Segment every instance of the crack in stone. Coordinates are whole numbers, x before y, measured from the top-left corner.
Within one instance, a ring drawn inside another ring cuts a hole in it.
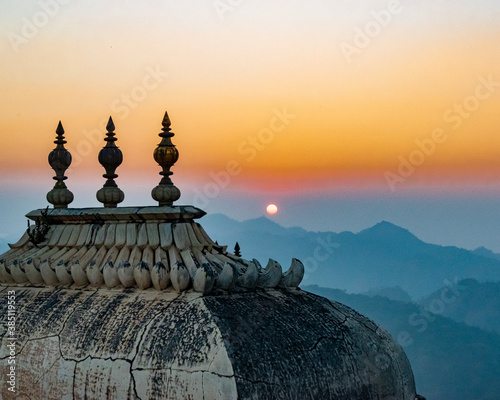
[[[315,344],[309,349],[304,350],[310,352],[311,351],[315,350],[321,341],[326,340],[333,340],[335,341],[342,340],[344,339],[335,338],[327,336],[323,336],[319,337]]]
[[[181,300],[186,297],[186,292],[182,292],[174,299],[172,301],[167,308],[171,306],[174,302],[179,302],[177,301]],[[179,345],[176,352],[172,355],[172,359],[177,359],[178,354],[183,350]],[[185,309],[185,307],[176,315],[179,317],[185,314],[190,312],[191,311]],[[192,302],[201,298],[201,296],[188,301],[184,301],[185,304],[188,304]]]
[[[149,328],[155,321],[158,316],[164,313],[167,309],[171,307],[172,303],[177,300],[178,300],[181,294],[179,294],[164,308],[156,313],[148,322],[144,327],[141,333],[140,332],[140,337],[136,346],[134,349],[134,354],[131,360],[126,360],[130,365],[129,373],[131,377],[131,381],[134,392],[137,399],[142,400],[138,395],[137,391],[137,387],[134,374],[134,370],[140,370],[138,369],[134,369],[133,365],[137,356],[139,352],[139,349],[143,343],[145,335]],[[136,297],[139,298],[139,292]]]
[[[218,317],[214,317],[214,315],[210,312],[212,319],[210,323],[213,324],[214,328],[216,331],[216,336],[220,336],[221,340],[221,346],[215,354],[208,366],[208,373],[213,364],[219,355],[220,352],[223,351],[226,353],[227,361],[229,362],[230,366],[233,371],[233,375],[227,376],[234,379],[234,372],[232,363],[229,359],[227,346],[227,342],[220,328],[219,324],[220,322]],[[209,310],[205,301],[203,301],[203,304],[206,309]],[[227,319],[231,319],[230,317]]]
[[[136,399],[142,400],[137,391],[137,386],[134,374],[133,373],[132,365],[132,361],[127,360],[125,361],[129,362],[129,371],[132,387]]]
[[[54,338],[58,338],[59,341],[59,334],[53,334],[51,335],[42,337],[32,338],[26,339],[25,341],[18,352],[16,353],[19,355],[21,355],[24,349],[28,343],[34,341],[47,339]],[[0,360],[4,360],[10,357],[8,356],[7,356],[3,358],[0,358]]]
[[[61,355],[65,360],[68,360],[77,362],[79,362],[75,360],[71,360],[70,358],[65,358],[61,347],[61,342],[60,337],[64,330],[65,330],[66,326],[67,323],[70,319],[75,313],[77,309],[77,308],[81,307],[95,295],[97,294],[98,290],[95,290],[94,292],[81,303],[77,306],[75,306],[70,314],[64,321],[60,330],[57,335],[59,339],[58,343],[59,345],[59,351]]]
[[[132,370],[133,372],[144,371],[153,371],[158,372],[165,371],[169,371],[170,373],[175,372],[182,372],[187,374],[191,374],[202,373],[202,391],[204,392],[204,384],[203,380],[204,378],[204,374],[211,374],[223,378],[234,378],[234,375],[226,376],[228,375],[223,375],[205,370],[188,370],[179,368],[175,368],[169,367],[171,368],[164,368],[160,369],[152,368],[136,368]],[[165,393],[168,393],[169,384],[169,380],[167,380],[167,385]],[[139,400],[140,397],[136,395]],[[203,392],[203,397],[205,395]],[[135,377],[134,380],[135,382]]]
[[[221,347],[215,354],[211,361],[210,362],[208,366],[208,370],[210,370],[211,367],[218,355],[221,350],[221,349],[225,349],[225,347]],[[219,333],[220,335],[220,330]]]
[[[172,303],[177,300],[178,300],[181,295],[182,294],[178,294],[177,296],[170,301],[166,307],[154,314],[145,326],[140,334],[140,338],[138,342],[136,347],[134,349],[134,354],[131,360],[132,364],[137,356],[139,349],[143,342],[144,338],[144,336],[148,330],[148,329],[155,321],[158,316],[162,314],[171,307]],[[139,294],[136,296],[139,297]]]
[[[225,342],[223,339],[222,342],[224,345],[225,346],[221,346],[214,356],[210,362],[208,366],[208,371],[206,372],[209,372],[212,365],[215,361],[217,358],[217,357],[221,351],[225,351],[227,357],[227,351],[226,347]],[[218,326],[214,321],[213,324],[217,330],[221,338],[222,338],[222,334]],[[232,369],[232,364],[231,367]]]
[[[45,370],[41,376],[39,376],[39,378],[34,381],[34,383],[38,383],[41,379],[45,377],[45,376],[54,366],[62,357],[59,357],[51,364],[49,368]]]
[[[102,357],[97,357],[89,355],[82,359],[78,360],[79,359],[73,359],[68,357],[60,356],[66,361],[74,362],[78,364],[85,362],[86,360],[90,360],[111,361],[113,362],[118,361],[124,361],[129,362],[131,361],[124,358],[122,358],[118,357],[114,358],[112,356],[104,358]]]
[[[47,337],[28,339],[25,344],[25,345],[29,342],[38,341],[53,338],[57,338],[58,344],[59,353],[59,357],[55,359],[48,369],[45,370],[42,375],[37,378],[34,382],[35,384],[39,382],[43,379],[48,372],[53,368],[56,363],[62,359],[65,361],[74,362],[75,364],[73,375],[73,397],[74,399],[75,388],[76,366],[77,368],[78,361],[65,358],[61,352],[60,343],[60,339],[59,335],[45,336]],[[22,350],[18,353],[21,354]],[[23,346],[23,350],[24,348],[26,346]]]
[[[344,312],[337,307],[335,305],[331,299],[325,298],[321,298],[329,302],[331,306],[341,314],[345,316],[347,318],[346,319],[343,323],[347,322],[348,319],[352,319],[359,323],[369,330],[375,333],[381,328],[380,325],[377,324],[371,320],[370,320],[376,327],[376,329],[366,324],[362,319],[358,318],[357,319],[358,314],[362,316],[361,314],[347,306],[343,305],[353,311],[353,315],[349,316]],[[364,317],[367,319],[369,318]]]
[[[132,362],[125,358],[116,357],[116,358],[112,357],[112,356],[104,358],[102,357],[96,357],[89,355],[83,359],[80,360],[72,359],[68,357],[64,357],[61,353],[61,358],[67,361],[75,363],[75,368],[73,374],[73,398],[75,398],[76,370],[79,364],[89,360],[112,361],[110,362],[120,361],[127,362],[130,366],[129,370],[132,371]],[[141,397],[137,394],[135,378],[132,372],[131,371],[130,376],[133,390],[134,390],[134,394],[137,399],[141,400]],[[61,352],[60,346],[59,348]]]
[[[98,293],[98,289],[95,289],[92,294],[86,298],[83,302],[74,307],[69,316],[64,321],[62,325],[62,327],[59,333],[60,334],[63,332],[66,327],[66,325],[69,320],[73,315],[76,311],[77,308],[80,308],[94,296]]]
[[[202,372],[202,391],[203,399],[201,400],[205,400],[205,396],[204,383],[204,373]]]
[[[74,367],[73,374],[73,383],[72,387],[73,399],[76,399],[76,376],[77,364],[76,362]]]
[[[174,372],[195,373],[206,373],[215,375],[221,377],[226,378],[230,378],[234,377],[234,373],[233,375],[226,375],[215,372],[210,371],[206,369],[188,369],[178,368],[172,367],[159,369],[154,367],[150,367],[152,368],[134,368],[133,371],[167,371]]]

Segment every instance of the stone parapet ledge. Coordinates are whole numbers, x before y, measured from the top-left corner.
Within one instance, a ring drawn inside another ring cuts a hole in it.
[[[185,205],[187,206],[162,206],[130,207],[108,208],[79,208],[57,209],[48,209],[46,216],[48,224],[62,224],[95,223],[110,221],[145,222],[176,222],[189,221],[203,217],[207,212],[193,206]],[[26,214],[26,217],[34,221],[44,218],[45,209],[37,209]]]

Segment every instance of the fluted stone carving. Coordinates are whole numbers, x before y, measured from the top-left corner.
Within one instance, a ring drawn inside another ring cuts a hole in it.
[[[153,287],[159,290],[169,290],[170,285],[175,291],[181,292],[192,288],[197,292],[208,294],[215,289],[226,291],[246,291],[258,288],[297,287],[304,275],[304,267],[300,261],[293,259],[289,270],[283,274],[281,265],[272,259],[264,269],[257,260],[247,260],[227,251],[227,246],[219,246],[212,240],[199,223],[192,220],[203,215],[202,211],[193,207],[163,207],[143,207],[145,208],[87,209],[67,210],[49,213],[50,228],[45,240],[36,247],[30,241],[27,233],[6,253],[0,256],[0,284],[13,282],[26,284],[55,286],[62,285],[88,286],[110,288],[118,287],[146,289]],[[35,220],[43,210],[38,210],[27,215]]]

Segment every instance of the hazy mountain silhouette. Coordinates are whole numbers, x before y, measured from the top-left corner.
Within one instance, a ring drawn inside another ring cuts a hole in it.
[[[380,296],[372,297],[356,294],[348,294],[341,290],[323,288],[315,286],[303,286],[302,289],[345,304],[372,319],[387,330],[403,347],[411,363],[415,376],[418,392],[429,399],[438,400],[497,400],[500,390],[500,335],[469,326],[438,315],[427,314],[418,304],[394,301]]]
[[[500,260],[500,254],[494,252],[484,247],[479,247],[473,251],[474,254],[493,259]]]
[[[460,288],[458,296],[451,296],[451,301],[444,302],[440,301],[443,295],[444,288],[437,291],[419,302],[423,307],[427,308],[430,312],[437,313],[445,317],[490,331],[500,333],[500,282],[494,282],[480,283],[476,280],[472,279],[467,279],[459,282]]]
[[[409,294],[400,287],[396,286],[397,287],[389,287],[373,288],[362,294],[371,297],[379,296],[380,297],[384,297],[392,300],[404,302],[411,302],[413,301]]]
[[[284,269],[288,268],[291,258],[298,258],[306,265],[306,276],[303,284],[319,284],[323,286],[336,287],[355,293],[362,293],[374,288],[399,286],[413,298],[417,299],[428,295],[450,282],[467,278],[473,278],[479,281],[500,281],[500,261],[486,251],[470,251],[450,246],[446,247],[425,243],[405,229],[384,221],[359,233],[309,232],[299,228],[284,228],[264,217],[242,222],[238,222],[220,214],[205,216],[201,222],[210,235],[220,243],[228,244],[231,251],[236,241],[240,244],[243,257],[256,258],[264,265],[270,256],[281,263]]]
[[[374,226],[358,233],[357,237],[366,241],[378,241],[382,238],[387,241],[391,241],[393,245],[406,245],[411,244],[418,247],[422,242],[414,235],[406,229],[397,226],[387,221],[382,221]]]

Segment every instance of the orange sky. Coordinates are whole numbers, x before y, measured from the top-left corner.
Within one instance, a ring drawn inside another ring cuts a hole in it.
[[[6,181],[26,175],[50,179],[51,173],[46,160],[59,118],[63,121],[74,162],[67,174],[74,179],[97,180],[103,172],[96,159],[105,133],[98,128],[112,114],[125,160],[117,172],[125,183],[144,178],[156,185],[159,169],[150,156],[157,142],[164,110],[169,110],[181,159],[174,169],[174,178],[202,186],[235,161],[239,171],[231,177],[230,189],[244,188],[251,183],[255,190],[294,192],[298,185],[320,193],[347,189],[374,188],[389,191],[395,188],[447,186],[469,187],[474,184],[494,184],[500,171],[500,97],[499,6],[492,1],[477,5],[471,1],[402,3],[389,22],[347,61],[341,45],[353,45],[356,33],[378,23],[374,15],[388,9],[388,1],[333,2],[276,1],[271,5],[262,0],[227,8],[220,16],[211,1],[188,5],[171,2],[70,2],[58,5],[32,38],[19,42],[26,21],[35,21],[44,12],[37,1],[28,1],[22,6],[0,5],[3,32],[2,67],[0,178]],[[435,129],[442,129],[441,139],[419,160],[417,141],[430,140]],[[418,162],[410,176],[404,177],[398,172],[403,158],[407,160],[413,155]],[[388,184],[387,173],[398,175],[402,180]],[[454,105],[465,107],[461,115]]]

